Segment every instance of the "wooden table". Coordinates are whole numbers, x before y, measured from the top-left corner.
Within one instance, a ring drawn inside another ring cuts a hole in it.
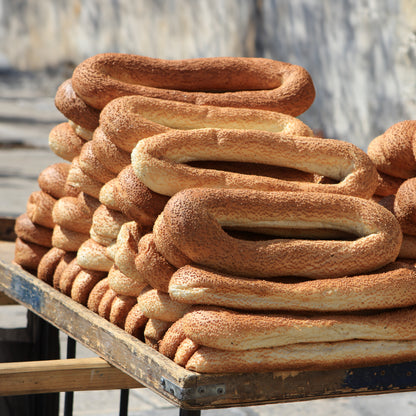
[[[178,407],[183,414],[198,414],[204,409],[236,407],[336,397],[410,391],[416,390],[416,361],[393,365],[343,370],[319,371],[303,371],[225,374],[200,374],[186,370],[127,333],[10,262],[13,242],[0,242],[0,290],[10,298],[50,323],[103,358],[48,361],[44,362],[0,364],[0,395],[22,394],[57,391],[147,387]],[[47,381],[54,377],[53,385]]]

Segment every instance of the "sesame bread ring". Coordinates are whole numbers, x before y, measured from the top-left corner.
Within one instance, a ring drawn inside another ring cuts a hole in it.
[[[94,212],[100,205],[98,200],[82,192],[76,197],[69,196],[60,198],[55,204],[53,208],[52,215],[55,224],[57,224],[69,230],[85,234],[89,234],[92,223],[92,217]]]
[[[164,321],[156,319],[148,319],[145,326],[144,331],[144,335],[145,343],[158,351],[159,343],[163,338],[164,335],[168,329],[172,324],[172,322]]]
[[[378,174],[372,162],[364,152],[353,144],[337,140],[284,135],[276,133],[254,130],[201,129],[182,131],[177,130],[140,140],[132,153],[132,165],[135,173],[140,180],[153,191],[165,195],[172,195],[184,188],[198,187],[217,188],[247,188],[268,191],[305,191],[339,193],[369,198],[373,195],[378,183]],[[264,176],[248,175],[211,169],[201,169],[192,167],[187,163],[202,160],[256,163],[291,168],[311,173],[315,173],[339,181],[335,184],[288,181]]]
[[[39,264],[44,255],[49,251],[49,248],[33,243],[28,242],[21,239],[18,236],[15,241],[15,245],[14,258],[13,262],[19,265],[24,269],[35,274],[37,270]]]
[[[77,302],[86,306],[87,304],[90,293],[100,280],[104,278],[106,274],[102,272],[91,270],[82,269],[76,276],[72,284],[71,288],[70,297]]]
[[[37,273],[37,277],[52,286],[53,284],[53,277],[56,271],[58,265],[67,252],[58,248],[53,247],[43,256],[38,266]]]
[[[394,124],[381,135],[373,139],[368,146],[367,153],[379,171],[395,177],[405,179],[416,176],[416,162],[414,154],[414,140],[416,137],[416,120],[407,120]]]
[[[191,309],[190,305],[185,304],[172,300],[167,293],[161,292],[147,286],[140,294],[137,298],[137,301],[144,315],[151,319],[155,319],[170,322],[174,322],[181,318],[183,315]]]
[[[66,195],[65,184],[72,164],[66,162],[62,162],[53,164],[42,170],[38,177],[38,183],[41,190],[50,195],[56,199],[58,199]]]
[[[309,192],[268,192],[238,189],[209,189],[195,188],[182,191],[171,198],[155,223],[153,231],[156,248],[173,266],[178,267],[194,263],[227,273],[251,277],[299,276],[309,278],[340,277],[373,271],[395,260],[399,252],[402,240],[401,229],[394,215],[385,208],[373,201],[344,195]],[[286,228],[315,229],[320,228],[337,230],[353,234],[357,238],[350,240],[339,240],[291,239],[279,238],[279,229]],[[270,234],[257,241],[233,238],[226,232],[227,228],[262,232]]]
[[[98,309],[98,314],[105,319],[108,320],[110,319],[111,307],[113,302],[117,295],[111,288],[109,288],[102,297],[99,304]]]
[[[52,284],[52,285],[55,289],[60,290],[60,281],[64,272],[69,264],[73,261],[76,256],[76,252],[65,252],[64,256],[62,257],[57,266],[53,275]]]
[[[157,98],[194,103],[201,105],[212,105],[224,107],[247,107],[271,110],[296,116],[307,110],[315,99],[315,89],[309,73],[303,68],[299,66],[264,58],[223,57],[176,60],[160,59],[128,54],[107,53],[93,56],[77,66],[72,74],[72,84],[75,91],[86,103],[100,110],[109,102],[115,98],[128,95],[140,95]]]
[[[143,341],[144,341],[144,329],[148,319],[142,312],[139,307],[136,303],[129,312],[126,318],[124,328],[127,333]]]
[[[138,253],[138,244],[143,234],[142,227],[134,221],[124,223],[121,227],[117,237],[116,248],[114,262],[120,271],[130,278],[137,281],[138,283],[147,284],[138,271],[135,264],[135,259]]]
[[[204,128],[218,128],[256,130],[279,132],[290,135],[307,136],[313,136],[313,131],[300,120],[290,115],[268,111],[245,108],[228,108],[212,106],[206,106],[151,98],[139,96],[129,96],[114,100],[103,109],[100,119],[100,128],[112,142],[125,151],[131,152],[140,139],[169,131],[173,129],[186,130]]]
[[[90,238],[82,243],[77,252],[77,260],[79,265],[84,268],[92,270],[100,271],[104,271],[108,272],[112,268],[113,263],[106,255],[106,247],[99,244]]]
[[[105,183],[112,179],[116,178],[116,174],[107,169],[98,159],[94,151],[92,140],[84,144],[78,157],[78,162],[79,166],[84,173],[93,179],[101,183]]]
[[[411,235],[416,235],[416,177],[414,178],[410,178],[403,182],[397,191],[394,200],[394,214],[398,220],[402,229],[403,233]]]
[[[93,288],[90,293],[88,297],[87,304],[87,308],[94,312],[98,314],[98,311],[99,305],[102,299],[105,294],[109,289],[109,285],[108,278],[105,277],[99,281]]]
[[[125,322],[128,314],[133,307],[137,302],[136,297],[117,294],[112,303],[109,317],[109,321],[120,328],[124,329]]]
[[[55,224],[52,215],[52,211],[57,200],[53,197],[47,193],[42,191],[36,191],[31,193],[28,199],[26,206],[26,212],[31,221],[36,224],[43,226],[47,228],[53,228]]]
[[[82,268],[78,263],[76,257],[68,256],[62,263],[67,265],[62,271],[60,275],[59,281],[56,282],[58,286],[55,286],[55,277],[54,280],[54,287],[58,288],[61,292],[68,296],[71,296],[71,291],[74,280],[82,269]]]
[[[90,238],[89,233],[81,233],[76,231],[70,230],[57,224],[56,224],[53,230],[52,237],[52,245],[65,251],[72,252],[76,252],[80,248],[82,244]]]
[[[186,343],[190,340],[186,338],[179,346],[175,362],[189,370],[201,373],[217,373],[284,371],[319,371],[331,369],[346,369],[382,365],[412,361],[416,358],[416,341],[373,341],[357,340],[333,342],[301,343],[273,348],[266,348],[243,351],[225,351],[207,347],[194,348],[194,352]],[[183,347],[191,350],[191,356],[187,355],[184,360],[180,360]]]
[[[104,205],[100,205],[95,211],[92,218],[92,226],[90,232],[91,238],[95,240],[98,243],[102,245],[108,246],[115,242],[122,226],[122,225],[128,221],[128,218],[122,213],[118,211],[113,210],[109,208]]]
[[[212,305],[244,310],[331,311],[349,311],[383,309],[405,307],[414,305],[416,296],[416,269],[400,262],[394,262],[372,273],[348,277],[332,279],[300,280],[290,282],[287,278],[273,281],[245,278],[229,275],[194,266],[184,266],[172,275],[169,287],[169,295],[174,301],[190,304]]]
[[[97,180],[93,178],[87,174],[81,169],[78,156],[72,160],[66,181],[64,194],[73,196],[78,194],[79,192],[83,192],[97,199],[98,199],[103,182]]]
[[[15,223],[14,230],[16,235],[21,239],[29,243],[32,243],[43,246],[48,248],[52,248],[52,229],[33,223],[30,219],[28,215],[25,213],[17,217]]]
[[[58,88],[55,97],[55,105],[60,112],[77,127],[80,128],[76,130],[83,130],[90,135],[98,127],[100,111],[88,105],[77,95],[73,89],[71,79],[68,79],[61,84]],[[88,136],[88,134],[84,134],[80,136]]]
[[[115,202],[121,211],[130,219],[138,222],[144,227],[152,227],[157,217],[162,211],[169,198],[165,195],[162,195],[152,191],[141,181],[137,177],[134,172],[133,168],[130,164],[118,174],[117,179],[114,183],[114,192],[113,194]]]
[[[168,293],[169,289],[169,283],[172,275],[177,269],[168,262],[157,250],[152,233],[148,233],[141,238],[138,245],[138,253],[135,259],[135,263],[136,269],[143,280],[145,280],[151,287],[160,291]]]
[[[79,155],[84,144],[85,140],[80,137],[74,130],[68,122],[64,122],[59,124],[52,128],[49,134],[48,140],[49,148],[58,156],[65,160],[70,161],[75,157]]]
[[[402,259],[416,259],[416,236],[411,235],[403,234],[403,239],[399,255],[399,261]]]
[[[379,182],[377,187],[375,191],[375,195],[381,196],[385,196],[394,195],[398,189],[405,180],[406,179],[399,178],[386,174],[382,172],[378,172],[379,176]]]
[[[116,210],[121,212],[121,211],[115,198],[115,186],[118,179],[116,178],[112,179],[102,186],[99,192],[99,198],[98,198],[101,203],[111,209]]]
[[[227,351],[238,351],[262,348],[269,348],[299,343],[320,342],[333,342],[357,339],[366,340],[416,340],[415,324],[416,307],[412,307],[380,311],[374,314],[304,314],[300,315],[280,313],[267,314],[235,311],[230,309],[211,307],[197,307],[192,311],[185,314],[182,318],[182,329],[186,336],[198,344]]]
[[[94,131],[93,138],[91,144],[93,153],[99,162],[107,169],[114,174],[118,174],[124,167],[128,166],[131,162],[130,152],[125,151],[115,145],[107,136],[103,131],[101,127],[99,127]]]
[[[109,271],[108,274],[109,287],[115,291],[119,295],[132,296],[136,298],[139,296],[142,291],[147,285],[147,283],[132,278],[128,276],[121,272],[117,266],[113,264],[113,265]]]

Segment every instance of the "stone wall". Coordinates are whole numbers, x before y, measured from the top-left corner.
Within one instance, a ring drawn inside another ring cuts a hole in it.
[[[316,100],[310,109],[300,117],[313,128],[328,137],[350,141],[365,149],[370,140],[399,120],[416,118],[416,2],[407,0],[124,0],[0,0],[0,63],[3,68],[30,71],[62,67],[69,69],[89,56],[103,52],[124,52],[171,59],[211,56],[262,56],[301,65],[311,73],[317,92]]]

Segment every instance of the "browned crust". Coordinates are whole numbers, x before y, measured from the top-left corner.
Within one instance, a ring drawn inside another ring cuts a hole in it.
[[[79,192],[83,192],[99,200],[100,191],[103,183],[93,178],[84,172],[81,168],[79,162],[78,157],[76,157],[72,160],[66,181],[65,188],[65,194],[73,196],[78,194]]]
[[[71,252],[76,252],[80,248],[83,243],[89,239],[89,233],[82,233],[75,231],[70,230],[57,224],[56,224],[53,230],[52,237],[52,245],[66,251]]]
[[[76,134],[74,130],[68,122],[64,122],[57,125],[53,127],[49,134],[48,141],[50,149],[58,156],[67,161],[72,161],[72,159],[80,154],[82,147],[85,142],[85,140]]]
[[[269,191],[302,191],[344,194],[369,198],[373,195],[378,183],[378,174],[371,160],[361,149],[350,143],[337,140],[284,135],[277,133],[255,130],[249,131],[245,130],[213,129],[186,130],[188,131],[175,130],[139,141],[132,153],[132,166],[137,177],[154,192],[170,196],[183,189],[194,187],[221,188],[242,188]],[[290,181],[267,177],[192,167],[188,163],[199,160],[234,161],[292,168],[322,175],[338,181],[338,183],[321,183]]]
[[[57,267],[61,260],[64,256],[66,252],[63,250],[54,247],[49,250],[42,258],[38,265],[37,276],[39,279],[44,281],[50,285],[53,285],[53,277],[57,268]]]
[[[382,134],[371,141],[368,147],[367,152],[369,156],[379,171],[395,177],[405,179],[416,176],[416,162],[413,151],[413,143],[416,136],[416,120],[406,120],[394,124]]]
[[[402,235],[399,224],[393,214],[375,202],[350,196],[308,192],[267,192],[237,189],[189,189],[178,193],[169,200],[163,212],[158,218],[153,229],[154,239],[157,251],[170,263],[177,268],[194,263],[227,273],[249,277],[301,276],[308,278],[328,278],[365,273],[375,270],[395,260],[400,250]],[[319,227],[353,233],[357,238],[353,240],[313,240],[280,238],[274,233],[282,228],[315,228]],[[270,238],[253,241],[234,238],[225,232],[223,227],[251,230],[264,230],[271,234]]]
[[[114,183],[114,197],[116,204],[123,213],[130,219],[138,222],[143,226],[151,227],[159,214],[160,214],[169,198],[167,196],[159,194],[150,190],[135,174],[132,166],[130,164],[118,174],[117,179]]]
[[[399,222],[404,234],[405,233],[411,235],[416,235],[416,203],[415,199],[416,191],[416,178],[410,178],[403,182],[399,188],[396,194],[394,201],[394,213]]]
[[[403,341],[416,339],[415,320],[416,309],[413,307],[379,311],[373,314],[303,314],[299,315],[283,313],[259,313],[241,312],[223,308],[213,307],[197,307],[182,318],[182,328],[186,336],[198,344],[227,351],[238,351],[262,348],[269,348],[299,343],[322,342],[336,342],[356,339],[367,340],[388,340]]]
[[[14,262],[19,265],[24,269],[31,272],[36,273],[38,266],[43,256],[48,252],[49,248],[33,243],[27,242],[17,237],[15,243]]]
[[[31,193],[28,199],[26,206],[26,212],[31,221],[36,224],[52,229],[55,225],[52,217],[52,211],[56,201],[58,201],[55,198],[45,192],[41,191],[36,191]]]
[[[110,270],[108,274],[108,279],[110,288],[114,290],[118,295],[130,296],[137,297],[148,283],[130,277],[121,272],[116,265],[113,265]]]
[[[132,151],[139,140],[157,134],[167,132],[173,129],[185,130],[203,128],[219,128],[270,131],[284,133],[288,135],[313,136],[312,130],[300,120],[286,114],[247,108],[238,108],[207,106],[151,98],[139,96],[131,96],[115,99],[103,109],[100,119],[100,130],[104,131],[106,137],[120,148],[128,152]]]
[[[168,262],[158,251],[157,251],[152,232],[145,235],[140,239],[138,247],[138,253],[135,260],[135,266],[140,276],[153,288],[167,293],[169,289],[169,283],[172,275],[177,269]]]
[[[130,153],[120,148],[110,140],[107,136],[103,131],[101,127],[98,127],[94,132],[92,141],[91,142],[92,149],[96,157],[101,164],[112,173],[117,174],[124,168],[131,163],[130,157]]]
[[[118,97],[128,95],[142,95],[157,98],[188,102],[198,104],[231,107],[248,107],[276,111],[297,116],[309,108],[315,97],[315,89],[310,76],[306,70],[299,66],[263,58],[239,58],[229,57],[176,60],[168,60],[125,54],[106,53],[94,56],[86,60],[76,67],[72,77],[73,88],[80,97],[91,106],[101,109],[110,101]]]
[[[400,262],[396,262],[369,274],[333,279],[301,280],[293,281],[287,278],[282,278],[277,281],[244,278],[220,273],[194,266],[185,266],[179,269],[172,276],[169,287],[169,295],[174,301],[192,304],[212,305],[252,311],[261,310],[276,311],[280,310],[295,311],[352,311],[385,309],[411,306],[415,303],[416,295],[416,269]]]
[[[382,172],[378,172],[379,178],[379,182],[377,187],[375,191],[375,195],[382,196],[387,196],[394,195],[397,191],[402,183],[403,183],[405,179],[399,178],[386,174]]]
[[[181,318],[186,313],[190,310],[190,305],[172,300],[167,293],[163,292],[148,287],[143,289],[137,298],[137,302],[143,313],[146,316],[150,319],[155,319],[168,322],[174,322]]]
[[[63,293],[67,295],[67,296],[71,296],[71,291],[74,280],[82,269],[82,268],[78,263],[76,257],[70,257],[72,259],[63,270],[60,276],[57,288]],[[63,262],[66,263],[67,259]]]
[[[133,307],[137,302],[135,296],[129,296],[117,294],[112,303],[109,317],[109,321],[120,328],[124,329],[126,319],[128,314]]]
[[[97,126],[98,128],[100,111],[86,104],[74,91],[72,85],[72,80],[69,79],[65,81],[58,87],[55,98],[55,104],[57,108],[65,117],[89,131],[94,131]]]
[[[90,293],[87,302],[87,308],[98,314],[99,305],[102,299],[105,294],[109,289],[109,283],[108,278],[103,278],[93,287]]]
[[[78,158],[78,163],[81,170],[88,176],[94,180],[103,184],[116,177],[116,174],[107,169],[100,161],[97,157],[94,151],[94,147],[92,141],[90,141],[85,143],[82,147],[81,151]]]
[[[56,199],[58,199],[66,195],[65,184],[71,165],[70,163],[63,162],[50,165],[41,172],[38,177],[38,182],[40,189],[50,195]]]
[[[91,270],[104,271],[108,272],[112,268],[113,263],[106,255],[106,247],[99,244],[90,238],[82,243],[77,252],[77,260],[80,265],[85,268]]]
[[[25,212],[16,218],[14,229],[16,235],[21,239],[27,242],[32,243],[49,248],[52,247],[52,229],[36,224],[32,222],[27,214]]]
[[[144,341],[144,329],[148,319],[142,312],[139,307],[136,303],[129,312],[126,318],[124,326],[125,331],[131,335],[143,341]]]
[[[88,298],[92,290],[100,280],[102,280],[106,275],[107,273],[90,270],[83,269],[78,273],[73,282],[71,289],[70,295],[72,299],[81,304],[87,305]]]
[[[85,234],[89,234],[92,223],[92,217],[94,212],[100,205],[98,200],[82,192],[76,197],[63,197],[58,200],[54,206],[52,213],[54,223],[69,230]]]
[[[415,340],[407,341],[375,341],[353,340],[328,343],[324,342],[319,343],[300,343],[281,347],[258,349],[246,351],[224,351],[207,347],[199,347],[189,359],[186,355],[184,360],[174,358],[177,363],[189,370],[204,373],[224,373],[278,371],[305,371],[333,369],[346,369],[398,363],[412,361],[416,358],[416,344]]]
[[[53,275],[52,284],[55,289],[60,290],[60,282],[63,274],[69,264],[74,260],[76,256],[76,252],[66,252],[59,262]]]

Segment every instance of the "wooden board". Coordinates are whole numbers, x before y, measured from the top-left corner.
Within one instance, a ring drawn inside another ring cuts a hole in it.
[[[416,362],[384,366],[344,370],[297,372],[274,372],[239,374],[199,374],[186,370],[127,333],[15,265],[0,260],[0,290],[49,322],[145,386],[151,389],[173,404],[185,409],[201,409],[235,407],[345,396],[408,391],[416,390]]]

